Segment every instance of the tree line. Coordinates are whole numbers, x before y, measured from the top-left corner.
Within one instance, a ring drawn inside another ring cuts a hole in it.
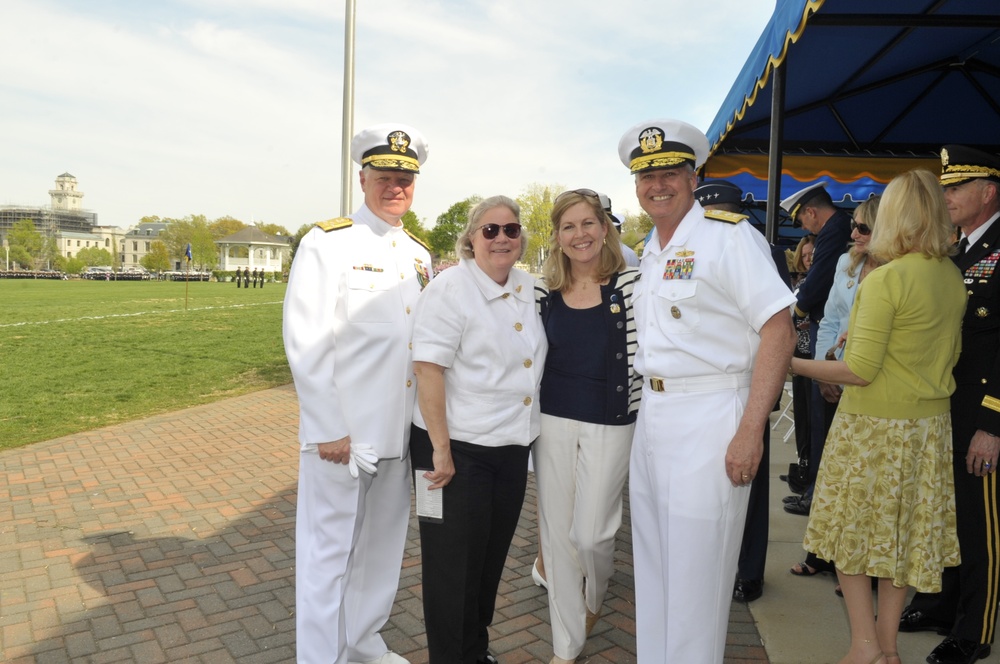
[[[231,216],[224,216],[211,221],[204,215],[189,215],[179,219],[155,216],[143,216],[138,223],[163,223],[167,226],[150,245],[150,250],[140,261],[141,266],[154,273],[170,270],[174,261],[184,259],[187,245],[192,244],[192,265],[201,270],[210,270],[218,265],[218,249],[214,242],[250,226],[244,222]],[[14,266],[24,269],[50,269],[77,275],[92,266],[110,266],[116,270],[121,267],[120,246],[112,247],[113,251],[98,246],[81,248],[68,258],[60,252],[57,238],[38,229],[32,219],[22,219],[15,223],[7,235],[9,247],[9,259]],[[257,221],[253,226],[270,235],[290,236],[290,232],[281,225]],[[115,236],[116,244],[127,239],[125,234]],[[245,257],[248,251],[245,247],[234,250]]]
[[[170,270],[176,260],[184,260],[187,244],[191,245],[193,268],[209,271],[218,265],[219,254],[216,242],[251,225],[229,215],[210,220],[204,215],[191,214],[182,218],[143,216],[138,223],[163,223],[167,226],[150,245],[150,250],[139,263],[152,273]],[[71,274],[78,274],[90,266],[110,266],[114,269],[120,269],[120,246],[112,252],[100,247],[82,248],[69,258],[60,254],[56,239],[38,230],[30,218],[15,223],[8,236],[10,262],[26,269],[55,269]],[[524,259],[531,269],[538,270],[547,254],[551,228],[550,217],[554,200],[565,188],[558,185],[535,184],[528,186],[516,199],[521,208],[521,222],[529,240]],[[483,197],[474,195],[454,204],[438,217],[429,229],[411,209],[401,219],[407,230],[428,245],[436,261],[455,260],[454,246],[458,236],[466,225],[469,212]],[[622,231],[622,241],[633,247],[641,241],[652,227],[652,222],[644,212],[638,215],[626,215]],[[279,224],[257,221],[253,225],[266,234],[291,237],[293,254],[303,236],[314,227],[314,223],[302,224],[294,234]],[[237,257],[246,257],[247,248],[234,248]],[[127,239],[124,234],[116,237],[116,242]]]
[[[251,226],[236,218],[228,215],[209,221],[205,215],[189,215],[179,219],[150,216],[142,217],[138,223],[163,223],[167,226],[151,244],[149,253],[140,259],[140,264],[146,269],[152,272],[160,272],[169,270],[175,260],[185,260],[186,248],[190,243],[192,258],[192,266],[201,271],[210,271],[218,265],[219,254],[216,242]],[[267,234],[287,237],[291,235],[285,227],[277,224],[258,221],[252,225]],[[237,257],[247,257],[247,247],[234,248]]]

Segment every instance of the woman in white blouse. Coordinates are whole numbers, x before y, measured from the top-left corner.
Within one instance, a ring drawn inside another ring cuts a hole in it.
[[[547,345],[545,335],[535,311],[532,275],[513,267],[527,246],[519,221],[519,205],[507,196],[493,196],[471,209],[468,224],[455,245],[461,262],[433,279],[418,299],[413,336],[414,369],[417,376],[417,404],[410,444],[414,474],[430,481],[430,491],[442,491],[443,517],[440,521],[420,520],[423,600],[430,664],[496,662],[488,649],[488,625],[492,622],[497,590],[526,491],[528,448],[538,435],[540,426],[538,396]]]

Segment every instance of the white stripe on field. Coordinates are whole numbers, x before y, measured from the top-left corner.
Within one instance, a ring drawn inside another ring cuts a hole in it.
[[[222,306],[216,306],[200,307],[188,309],[180,309],[103,315],[101,316],[87,316],[76,318],[68,318],[45,321],[30,321],[14,323],[0,324],[0,328],[17,327],[21,326],[40,325],[91,320],[99,320],[117,318],[132,317],[173,313],[182,313],[186,311],[202,311],[219,309],[240,308],[265,305],[282,304],[282,300],[273,302],[267,302],[238,304]]]

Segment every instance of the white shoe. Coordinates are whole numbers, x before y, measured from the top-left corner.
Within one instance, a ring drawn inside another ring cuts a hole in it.
[[[536,558],[532,565],[532,578],[535,585],[543,588],[547,590],[548,588],[547,580],[539,573],[537,566],[538,559]]]
[[[387,651],[385,654],[378,658],[364,662],[350,662],[347,664],[410,664],[408,660],[397,654],[391,651]]]

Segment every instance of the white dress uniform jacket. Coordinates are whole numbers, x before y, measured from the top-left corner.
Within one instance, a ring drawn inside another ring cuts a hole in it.
[[[633,298],[638,340],[635,370],[646,378],[631,456],[630,493],[634,538],[638,661],[643,664],[670,662],[722,663],[729,610],[750,487],[733,488],[725,472],[725,455],[745,408],[761,328],[772,316],[795,303],[794,296],[778,276],[765,239],[746,222],[734,223],[706,218],[703,208],[696,201],[663,249],[656,231],[646,245]]]
[[[417,296],[431,275],[431,259],[426,249],[408,236],[402,227],[389,226],[363,205],[353,216],[353,226],[327,232],[315,227],[303,238],[293,262],[284,307],[284,334],[286,350],[300,404],[300,441],[303,447],[351,436],[352,442],[372,446],[381,458],[404,458],[416,392],[409,345]]]

